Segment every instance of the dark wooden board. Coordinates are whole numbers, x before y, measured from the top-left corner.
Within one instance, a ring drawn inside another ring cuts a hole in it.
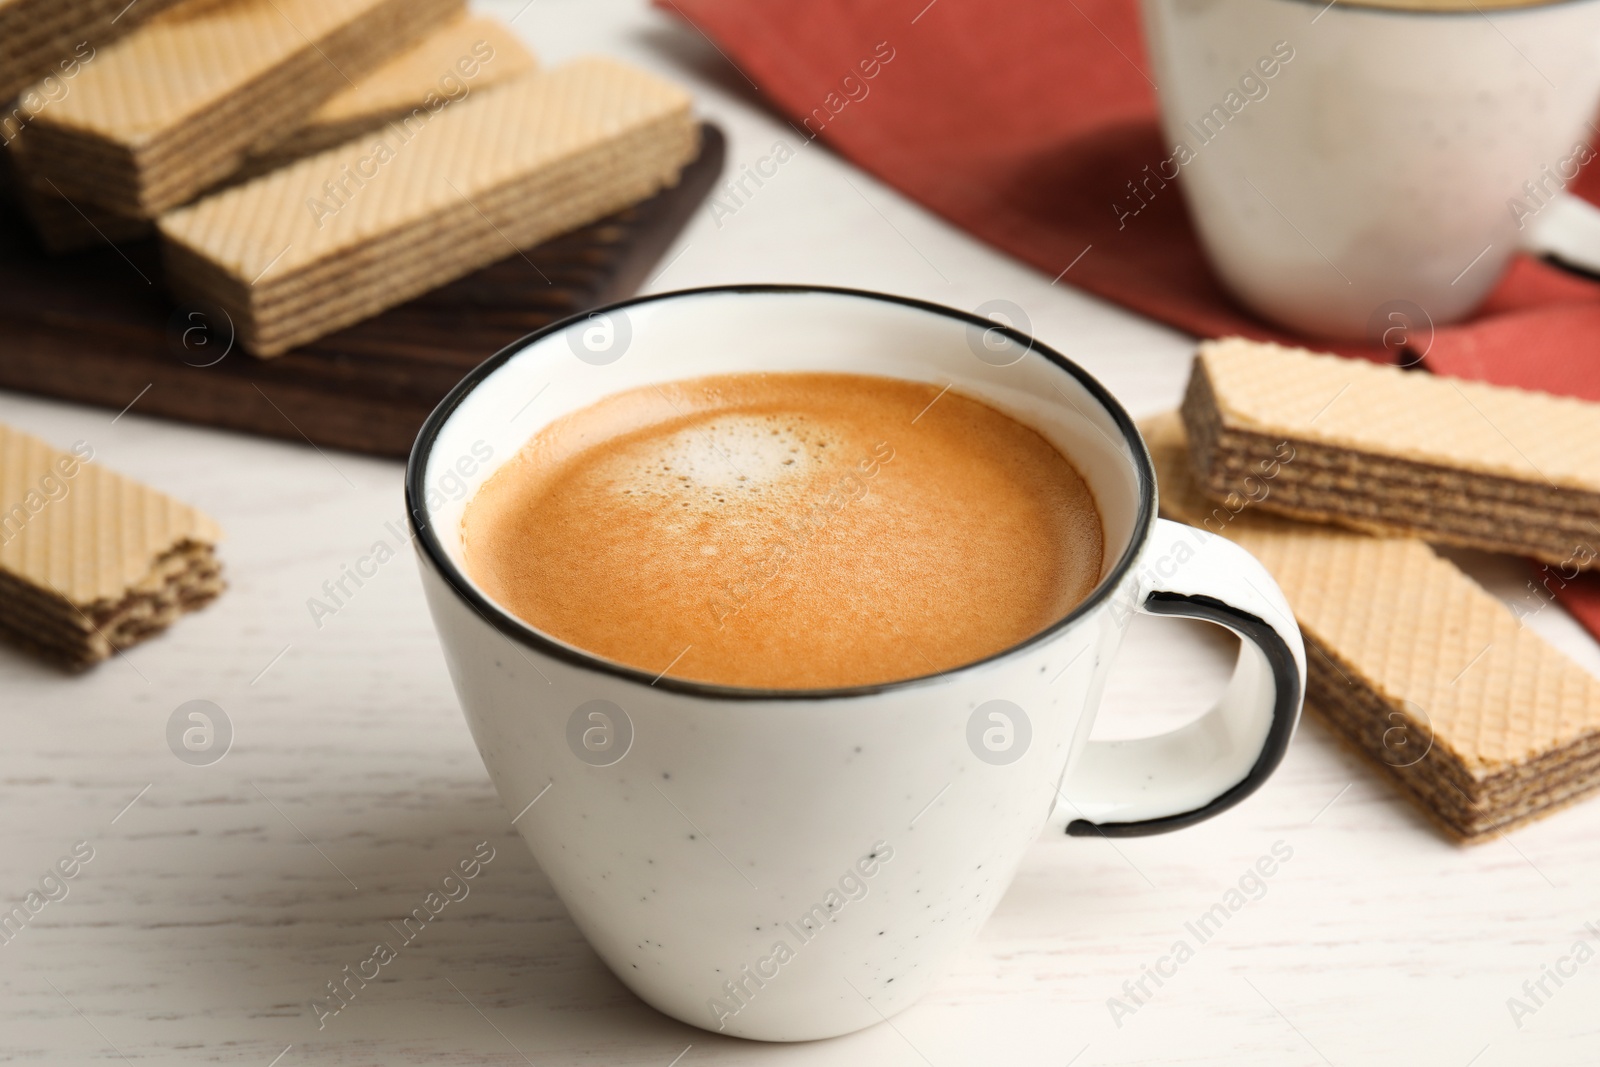
[[[466,372],[499,349],[552,321],[635,293],[721,174],[726,142],[717,126],[702,125],[702,150],[673,188],[608,219],[532,248],[375,317],[273,360],[259,360],[233,346],[226,317],[209,308],[174,306],[161,288],[159,253],[154,240],[111,246],[57,259],[44,254],[14,209],[0,210],[0,387],[121,410],[135,400],[138,413],[385,456],[405,457],[425,416]]]

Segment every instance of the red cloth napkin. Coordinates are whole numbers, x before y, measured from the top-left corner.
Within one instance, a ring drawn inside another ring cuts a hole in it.
[[[816,137],[916,201],[1049,275],[1198,336],[1244,335],[1387,361],[1388,353],[1377,347],[1307,341],[1252,317],[1225,294],[1209,273],[1176,184],[1149,182],[1146,206],[1130,215],[1129,181],[1142,181],[1169,155],[1162,143],[1135,0],[811,0],[805,3],[740,0],[655,0],[693,22],[727,56],[768,104],[788,117],[799,136]],[[1600,285],[1521,256],[1472,321],[1413,339],[1429,370],[1600,401]],[[1590,573],[1556,594],[1600,638],[1600,575]],[[1581,172],[1571,190],[1600,203],[1600,166]]]

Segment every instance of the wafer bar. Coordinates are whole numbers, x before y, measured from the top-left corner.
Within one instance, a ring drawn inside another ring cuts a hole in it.
[[[586,58],[546,74],[532,75],[390,126],[383,133],[337,147],[170,214],[160,224],[169,287],[183,299],[204,299],[225,308],[234,320],[242,346],[257,356],[273,356],[470,273],[521,249],[611,214],[673,183],[699,146],[688,95],[674,85],[609,60]]]
[[[91,462],[94,450],[83,441],[64,452],[20,431],[0,424],[0,637],[74,670],[89,666],[166,628],[176,618],[209,602],[225,587],[213,547],[221,535],[214,521],[195,509]]]
[[[1263,508],[1308,520],[1336,522],[1356,529],[1527,556],[1582,569],[1596,564],[1600,542],[1600,403],[1460,380],[1238,339],[1202,343],[1181,409],[1196,475],[1207,493],[1220,494],[1285,441],[1297,457],[1285,466]]]
[[[1274,516],[1263,509],[1299,456],[1273,458],[1236,482],[1219,500],[1206,495],[1192,477],[1184,425],[1174,413],[1141,424],[1156,465],[1162,514],[1223,535],[1256,555],[1280,585],[1295,614],[1308,646],[1308,703],[1344,742],[1370,760],[1452,838],[1473,843],[1549,813],[1600,789],[1600,683],[1523,624],[1505,605],[1418,539],[1376,536]]]
[[[437,100],[458,102],[469,95],[525,74],[537,66],[535,58],[506,25],[491,17],[462,15],[430,32],[425,38],[333,96],[314,112],[308,122],[273,148],[250,156],[225,182],[233,185],[379,128]],[[141,238],[154,232],[150,220],[115,213],[88,201],[68,201],[27,166],[25,151],[12,150],[21,173],[32,176],[17,193],[45,250],[58,255],[101,244]]]
[[[32,166],[71,200],[85,199],[122,214],[151,217],[184,202],[233,172],[250,152],[263,150],[294,131],[325,100],[462,9],[462,0],[229,0],[223,3],[202,2],[167,11],[106,48],[75,77],[69,94],[30,111],[22,135]]]
[[[67,74],[78,62],[173,4],[176,0],[139,0],[131,4],[126,0],[0,0],[0,100],[9,100],[40,79]]]
[[[301,127],[280,143],[248,159],[233,179],[253,177],[348,141],[444,99],[458,104],[470,95],[536,70],[537,60],[507,25],[492,17],[463,14],[429,33],[426,37],[324,102]]]

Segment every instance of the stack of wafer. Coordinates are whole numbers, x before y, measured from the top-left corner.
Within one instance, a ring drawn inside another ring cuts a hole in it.
[[[159,222],[169,285],[180,297],[219,305],[233,318],[242,346],[257,356],[272,356],[440,286],[530,245],[608,215],[673,183],[699,146],[688,95],[668,82],[604,59],[586,59],[476,94],[459,104],[391,125],[382,134],[349,142],[173,212]]]
[[[234,319],[242,349],[260,356],[277,355],[637,202],[674,183],[700,146],[688,96],[673,85],[616,63],[591,59],[545,74],[504,26],[460,15],[463,0],[182,0],[83,63],[67,94],[26,96],[8,155],[44,245],[55,252],[142,235],[156,221],[171,294],[221,307]]]
[[[430,32],[426,37],[323,102],[292,134],[271,148],[248,157],[225,181],[233,185],[378,128],[441,100],[455,101],[534,70],[537,60],[505,25],[491,18],[462,14]],[[44,247],[53,254],[141,237],[153,231],[151,220],[114,213],[83,199],[69,200],[57,194],[46,179],[28,169],[22,139],[14,153],[29,178],[16,190]]]
[[[30,169],[61,194],[127,216],[150,217],[183,203],[237,169],[250,152],[264,150],[295,131],[321,103],[461,10],[462,0],[187,0],[104,48],[76,74],[67,93],[26,109],[21,137]]]
[[[91,462],[93,449],[81,442],[69,452],[59,451],[38,439],[0,424],[0,637],[72,669],[87,667],[168,627],[177,617],[207,603],[224,589],[214,547],[220,535],[216,523],[195,509]]]
[[[1216,501],[1203,494],[1191,474],[1183,424],[1172,414],[1142,426],[1156,463],[1163,515],[1223,534],[1256,555],[1276,579],[1295,612],[1309,648],[1307,703],[1342,739],[1370,759],[1453,838],[1472,843],[1545,815],[1600,788],[1600,683],[1533,632],[1504,605],[1422,541],[1403,537],[1375,537],[1334,527],[1297,522],[1254,510],[1247,502],[1259,493],[1242,485],[1231,500]],[[1254,484],[1273,485],[1257,471]]]
[[[1308,640],[1308,703],[1342,739],[1370,758],[1452,838],[1478,842],[1600,790],[1600,682],[1562,655],[1421,538],[1551,557],[1559,543],[1534,535],[1507,542],[1510,526],[1478,522],[1499,515],[1513,481],[1523,490],[1544,474],[1541,492],[1572,501],[1576,467],[1560,457],[1593,455],[1600,410],[1583,402],[1444,380],[1235,339],[1202,345],[1182,412],[1144,425],[1157,466],[1163,514],[1231,538],[1259,557],[1283,589]],[[1472,415],[1502,419],[1475,435],[1458,429],[1463,396]],[[1328,502],[1360,495],[1360,507]]]

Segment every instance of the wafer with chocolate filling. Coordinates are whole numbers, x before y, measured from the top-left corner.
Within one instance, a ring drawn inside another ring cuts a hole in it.
[[[212,302],[229,312],[243,347],[257,356],[273,356],[403,302],[544,240],[602,218],[673,184],[699,147],[688,94],[668,82],[608,60],[588,59],[508,83],[293,164],[169,214],[160,223],[169,286],[180,298]]]
[[[73,670],[86,667],[163,630],[178,617],[216,598],[224,586],[214,548],[221,534],[213,520],[197,510],[92,462],[93,449],[81,441],[66,453],[20,431],[0,425],[0,637]]]
[[[185,202],[237,169],[250,152],[264,150],[294,132],[324,101],[461,10],[463,0],[230,0],[184,4],[160,15],[104,49],[74,78],[70,92],[29,114],[21,135],[31,167],[70,200],[84,199],[125,215],[151,217]]]
[[[1293,446],[1297,461],[1285,469],[1262,508],[1303,519],[1334,522],[1362,530],[1532,557],[1583,569],[1595,564],[1600,547],[1600,404],[1406,370],[1237,339],[1202,343],[1182,407],[1196,478],[1213,497],[1225,493],[1284,441]]]
[[[322,104],[304,125],[272,148],[250,156],[224,182],[232,186],[377,129],[444,100],[455,102],[534,70],[537,61],[506,25],[491,17],[462,15],[430,32],[421,42],[393,57]],[[32,171],[20,139],[11,154],[23,179],[17,193],[45,250],[57,255],[110,242],[114,244],[149,235],[155,229],[149,220],[118,214],[85,200],[69,201],[58,195],[51,184]]]
[[[1202,493],[1191,475],[1183,425],[1175,414],[1142,423],[1157,471],[1162,514],[1231,538],[1259,558],[1283,590],[1301,627],[1308,647],[1308,703],[1343,741],[1368,758],[1451,837],[1468,842],[1479,841],[1570,804],[1600,788],[1600,683],[1523,624],[1504,604],[1418,539],[1381,537],[1274,516],[1263,511],[1302,456],[1288,449],[1243,475],[1216,500]]]

